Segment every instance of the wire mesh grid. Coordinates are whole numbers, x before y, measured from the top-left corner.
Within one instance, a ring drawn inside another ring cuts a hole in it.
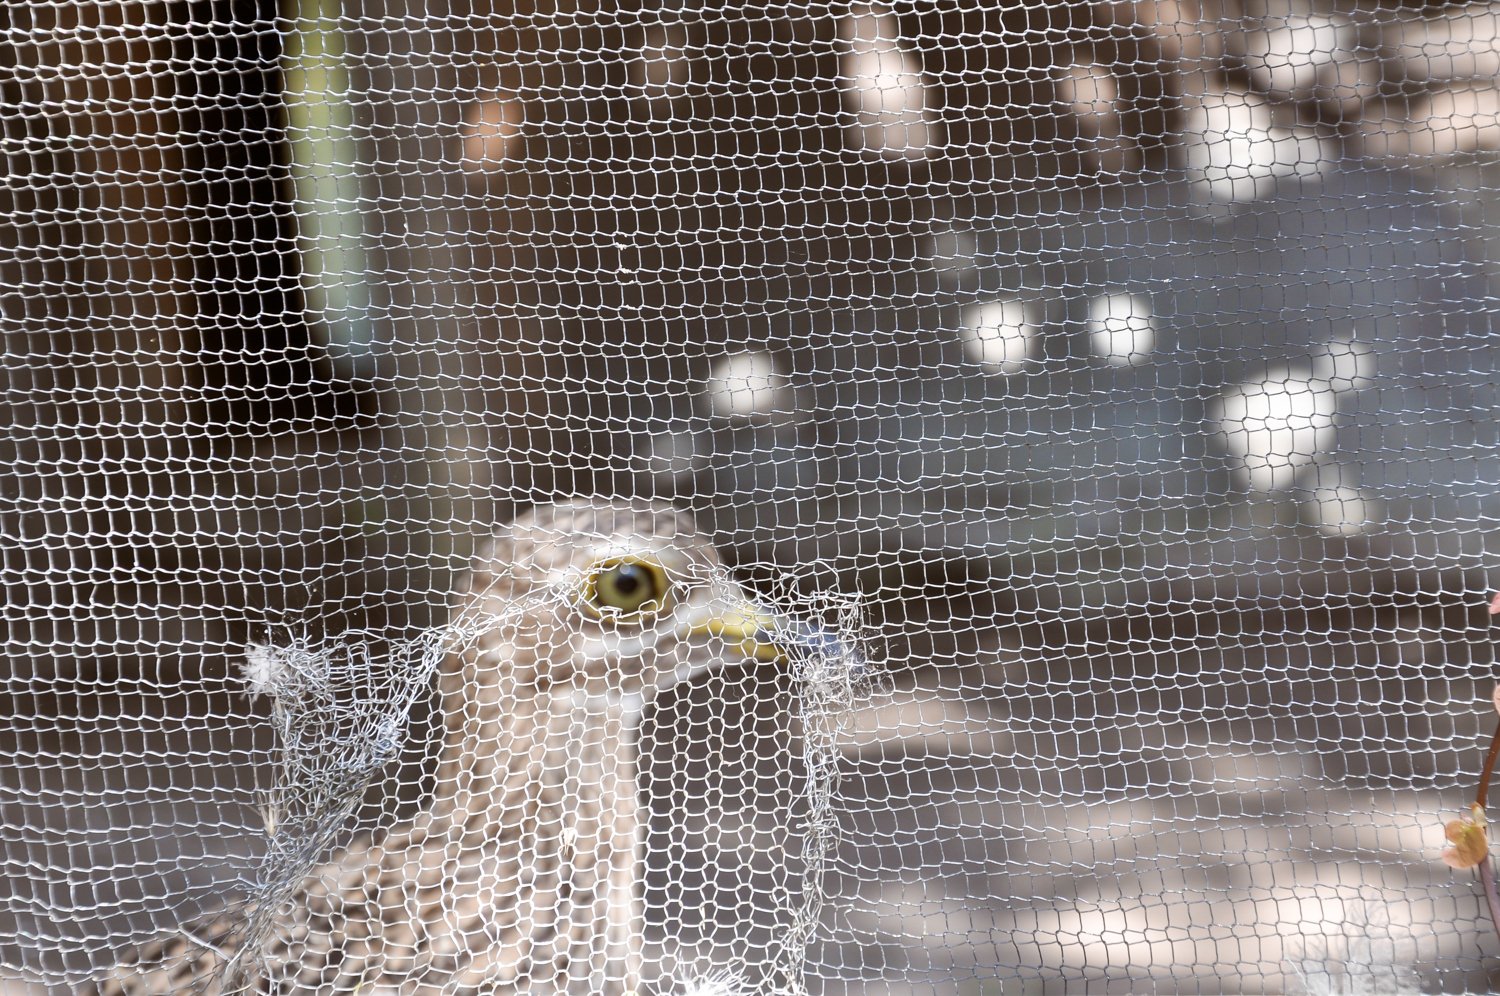
[[[1492,325],[1500,145],[1500,7],[1388,0],[911,0],[837,3],[425,0],[39,0],[1,8],[0,538],[6,715],[0,722],[0,986],[20,992],[746,994],[1489,991],[1499,953],[1478,883],[1439,861],[1443,821],[1465,811],[1489,732],[1500,353]]]

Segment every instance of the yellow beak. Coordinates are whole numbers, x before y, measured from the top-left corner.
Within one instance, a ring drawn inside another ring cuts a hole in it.
[[[748,658],[769,662],[785,661],[787,657],[786,651],[774,641],[774,635],[781,628],[775,618],[750,602],[744,602],[690,626],[689,631],[693,636],[706,636],[721,639],[727,644],[738,649]]]

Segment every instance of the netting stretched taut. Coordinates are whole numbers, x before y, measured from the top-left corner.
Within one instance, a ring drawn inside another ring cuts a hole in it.
[[[1500,453],[1499,234],[1500,6],[1391,0],[505,4],[479,0],[37,0],[0,9],[0,572],[6,669],[0,723],[0,988],[46,991],[600,994],[1487,991],[1500,979],[1480,886],[1441,862],[1442,826],[1471,800],[1489,730]]]

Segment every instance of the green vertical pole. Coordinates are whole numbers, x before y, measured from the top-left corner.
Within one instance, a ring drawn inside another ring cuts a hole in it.
[[[283,0],[285,14],[293,26],[284,46],[284,90],[296,223],[307,321],[328,352],[336,376],[361,377],[371,374],[374,343],[360,198],[359,155],[350,100],[350,78],[341,19],[342,0]]]

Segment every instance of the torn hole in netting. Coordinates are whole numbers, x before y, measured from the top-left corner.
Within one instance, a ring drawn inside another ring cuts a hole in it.
[[[267,845],[248,897],[141,954],[142,961],[180,962],[182,992],[360,991],[366,980],[433,987],[535,982],[538,992],[625,992],[603,968],[615,946],[636,962],[639,991],[663,996],[807,992],[803,976],[823,918],[824,874],[837,842],[836,782],[849,711],[878,681],[857,599],[830,595],[763,595],[741,604],[738,585],[719,575],[701,582],[721,592],[706,607],[732,621],[748,604],[760,618],[755,638],[785,650],[776,659],[734,663],[746,650],[723,632],[728,674],[646,689],[627,673],[599,681],[556,670],[561,659],[650,662],[654,653],[681,670],[681,653],[648,637],[606,633],[602,645],[569,626],[580,610],[573,584],[552,585],[495,613],[482,604],[376,658],[358,639],[247,648],[244,679],[251,694],[267,698],[276,745],[270,783],[259,798]],[[422,731],[409,726],[410,713],[437,685],[436,741],[415,745],[433,761],[432,790],[412,814],[357,827],[362,800]],[[429,951],[402,969],[391,950],[421,943],[425,933]],[[599,894],[598,861],[622,878]],[[543,950],[565,967],[558,974],[539,967]],[[632,849],[624,865],[609,858],[624,842]]]

